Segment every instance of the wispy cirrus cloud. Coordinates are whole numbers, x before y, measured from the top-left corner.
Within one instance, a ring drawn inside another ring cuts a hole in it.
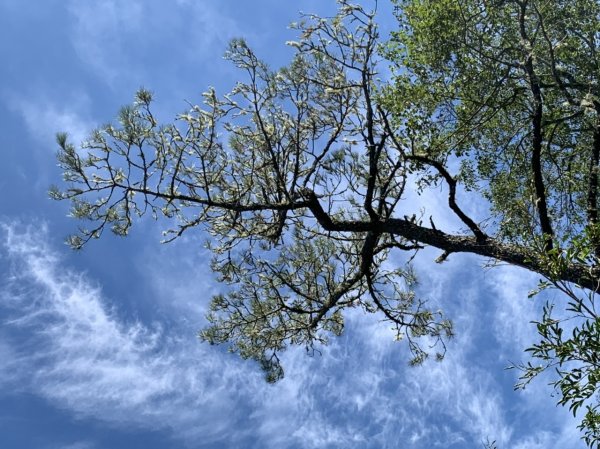
[[[24,343],[28,348],[12,348],[23,387],[80,416],[91,416],[116,423],[172,428],[185,438],[200,433],[208,440],[217,438],[239,418],[235,405],[238,392],[226,386],[240,383],[240,368],[220,358],[219,354],[203,351],[196,346],[194,339],[183,341],[183,336],[166,334],[159,326],[150,327],[139,322],[121,322],[115,309],[106,304],[100,289],[81,274],[61,266],[59,257],[46,243],[38,230],[19,231],[15,226],[4,225],[4,254],[13,265],[2,295],[8,317],[3,324],[11,330],[29,334]],[[211,413],[197,413],[204,409]]]
[[[4,99],[12,111],[19,115],[25,124],[28,132],[38,143],[44,144],[44,150],[53,143],[57,132],[67,132],[77,145],[87,138],[88,133],[95,126],[89,115],[90,105],[90,98],[83,92],[71,92],[68,97],[58,100],[50,97],[45,93],[37,91],[18,93],[5,93]],[[54,153],[45,151],[46,155]]]
[[[156,74],[171,73],[170,80],[174,78],[173,71],[178,74],[203,64],[207,56],[217,64],[228,40],[240,34],[238,24],[233,18],[221,13],[218,3],[182,1],[167,3],[154,0],[147,1],[135,0],[100,0],[93,2],[70,1],[67,8],[71,18],[71,41],[82,63],[99,79],[113,87],[134,85],[134,87],[157,80]]]

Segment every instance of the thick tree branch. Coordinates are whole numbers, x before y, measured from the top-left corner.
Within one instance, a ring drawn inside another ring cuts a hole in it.
[[[552,237],[554,234],[548,211],[546,195],[546,190],[543,177],[542,159],[543,139],[542,121],[543,117],[543,101],[539,78],[534,67],[533,58],[533,44],[526,31],[527,1],[520,2],[519,26],[519,30],[521,38],[524,44],[523,50],[525,59],[523,66],[527,75],[533,100],[532,125],[532,144],[531,167],[533,175],[535,194],[536,195],[535,204],[538,214],[541,230],[544,236],[545,243],[545,249],[549,250],[553,248]]]
[[[387,233],[401,237],[413,242],[435,247],[449,253],[472,253],[512,265],[519,266],[538,273],[544,276],[551,276],[546,265],[540,255],[519,246],[506,244],[494,239],[488,238],[483,242],[474,237],[448,234],[438,230],[427,228],[409,220],[390,218],[382,222],[373,223],[364,221],[334,221],[323,209],[314,193],[310,192],[304,192],[308,207],[323,228],[328,231],[347,232],[370,232]],[[582,287],[595,292],[598,287],[597,278],[600,274],[598,270],[592,270],[589,266],[578,264],[571,264],[560,276],[561,280],[577,284]]]

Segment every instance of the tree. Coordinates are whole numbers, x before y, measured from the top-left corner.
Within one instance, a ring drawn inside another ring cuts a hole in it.
[[[204,227],[211,234],[212,268],[230,289],[212,299],[208,326],[200,336],[211,343],[226,343],[243,357],[258,360],[272,382],[284,376],[277,355],[292,343],[313,350],[343,330],[343,310],[354,306],[380,315],[394,326],[398,339],[406,338],[416,364],[424,361],[431,347],[441,360],[453,326],[444,316],[415,295],[411,258],[426,245],[441,249],[440,263],[453,253],[471,253],[534,271],[546,279],[540,287],[555,286],[569,295],[571,312],[577,319],[571,338],[562,338],[565,321],[553,318],[549,306],[537,326],[542,340],[529,351],[545,365],[522,365],[524,383],[545,369],[558,365],[556,386],[562,394],[560,401],[575,412],[584,403],[588,410],[582,425],[588,445],[598,445],[600,416],[594,398],[600,373],[597,355],[600,323],[593,307],[599,280],[598,165],[600,158],[600,108],[596,46],[600,6],[596,0],[395,0],[398,29],[385,44],[380,41],[373,13],[345,0],[339,0],[339,12],[329,19],[306,14],[294,27],[301,33],[292,62],[280,70],[270,70],[241,39],[232,42],[226,55],[245,75],[230,93],[220,98],[213,89],[204,94],[204,106],[194,106],[173,124],[159,125],[151,110],[152,93],[140,89],[133,105],[122,109],[118,124],[95,130],[79,150],[62,133],[58,137],[60,162],[68,188],[51,190],[52,197],[72,201],[72,215],[92,224],[68,240],[77,249],[108,228],[124,237],[138,216],[163,217],[174,224],[164,235],[169,242],[191,228]],[[432,218],[406,209],[405,194],[409,184],[422,190],[446,188],[448,207],[464,226],[461,232],[438,229]],[[490,203],[489,216],[470,217],[461,206],[459,196],[470,194]],[[406,265],[391,267],[386,261],[392,251],[404,252]],[[381,81],[377,74],[386,64],[394,70],[392,82]]]
[[[494,222],[486,231],[494,231],[494,240],[529,253],[525,266],[543,275],[548,280],[540,286],[555,286],[568,296],[567,315],[560,313],[560,319],[554,317],[551,304],[546,307],[537,326],[541,340],[527,350],[537,361],[523,365],[522,388],[541,372],[556,367],[556,387],[560,396],[559,404],[568,405],[574,414],[584,404],[587,411],[581,425],[586,443],[597,448],[600,444],[600,417],[597,395],[599,379],[600,319],[595,309],[595,295],[599,287],[600,228],[598,222],[598,176],[600,156],[600,61],[597,52],[600,35],[600,3],[595,0],[511,0],[411,1],[400,0],[396,2],[399,30],[392,38],[386,54],[396,67],[395,84],[388,89],[386,110],[393,112],[396,130],[401,128],[403,141],[409,141],[426,163],[462,164],[458,176],[466,187],[481,193],[490,203]],[[476,227],[469,226],[474,236],[478,236]]]

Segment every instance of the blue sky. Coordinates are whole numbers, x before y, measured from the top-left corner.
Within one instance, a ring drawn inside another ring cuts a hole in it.
[[[503,448],[523,449],[582,448],[575,421],[566,410],[557,407],[543,378],[523,392],[512,392],[517,374],[503,369],[511,362],[523,360],[522,350],[536,338],[530,321],[538,317],[541,299],[527,300],[527,292],[536,285],[537,276],[509,267],[484,268],[481,258],[454,255],[443,265],[434,264],[438,252],[426,250],[414,260],[420,279],[419,294],[440,305],[454,319],[456,334],[444,362],[409,369],[407,346],[393,341],[393,333],[376,318],[354,310],[347,315],[346,331],[318,356],[309,358],[301,347],[284,354],[285,380],[268,386],[256,365],[196,339],[209,299],[220,289],[208,267],[209,255],[202,247],[206,236],[196,231],[169,245],[160,245],[160,226],[148,221],[141,222],[126,240],[107,235],[76,254],[62,243],[77,224],[67,217],[68,205],[49,201],[47,187],[60,181],[54,136],[57,131],[68,131],[75,142],[83,140],[89,130],[112,119],[141,85],[155,92],[157,115],[166,122],[195,102],[209,85],[224,93],[236,82],[236,70],[221,58],[229,39],[242,36],[272,66],[284,65],[293,51],[283,43],[295,37],[286,25],[297,18],[297,11],[325,13],[335,11],[334,1],[228,0],[36,0],[0,0],[0,150],[4,159],[0,167],[0,407],[0,445],[3,449],[220,448],[473,448],[489,437]],[[443,211],[444,193],[427,191],[424,196],[406,199],[436,214],[436,224],[456,225]],[[386,2],[380,1],[382,27],[393,26]],[[471,201],[472,213],[485,213],[485,205]]]

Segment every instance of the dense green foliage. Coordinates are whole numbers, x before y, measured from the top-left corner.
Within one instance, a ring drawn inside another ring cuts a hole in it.
[[[148,213],[172,221],[165,240],[172,240],[191,228],[203,227],[211,234],[212,268],[229,288],[212,300],[208,327],[200,335],[211,343],[228,343],[232,351],[260,362],[270,382],[284,375],[277,355],[292,343],[311,350],[344,330],[343,310],[355,307],[380,315],[394,327],[397,339],[407,339],[415,363],[424,362],[431,347],[442,360],[446,339],[452,336],[451,323],[415,294],[411,258],[426,245],[441,249],[440,263],[451,253],[468,252],[537,272],[546,279],[540,288],[557,287],[570,301],[554,319],[550,305],[537,325],[541,340],[528,350],[536,362],[523,364],[523,385],[545,370],[555,366],[559,401],[573,410],[588,409],[581,426],[588,445],[600,444],[597,386],[599,379],[600,320],[593,307],[599,280],[600,232],[598,213],[598,165],[600,161],[600,66],[596,48],[600,34],[600,4],[595,0],[395,0],[398,28],[386,42],[380,40],[373,13],[341,0],[337,16],[326,19],[309,15],[293,26],[300,32],[293,61],[281,70],[271,70],[241,39],[231,43],[227,56],[244,77],[227,96],[208,91],[201,106],[194,106],[173,124],[159,125],[151,111],[151,93],[141,89],[133,106],[122,109],[118,125],[108,125],[92,133],[79,150],[60,134],[59,160],[69,187],[51,190],[54,198],[72,200],[72,215],[92,224],[69,240],[76,249],[108,228],[124,236],[138,218]],[[405,198],[409,187],[422,191],[443,186],[450,212],[461,222],[463,230],[440,229]],[[488,215],[473,218],[461,208],[460,199],[467,194],[490,206]],[[391,251],[405,253],[403,266],[391,266],[386,261]],[[393,77],[389,82],[380,81],[378,71],[391,66]]]
[[[573,1],[397,1],[400,30],[395,33],[387,55],[395,63],[397,75],[389,103],[408,133],[415,135],[419,150],[443,162],[454,155],[463,161],[463,178],[468,186],[476,186],[491,201],[499,235],[512,242],[533,247],[540,244],[540,230],[565,245],[584,228],[593,229],[597,219],[598,115],[600,111],[596,44],[600,7],[595,0]]]

